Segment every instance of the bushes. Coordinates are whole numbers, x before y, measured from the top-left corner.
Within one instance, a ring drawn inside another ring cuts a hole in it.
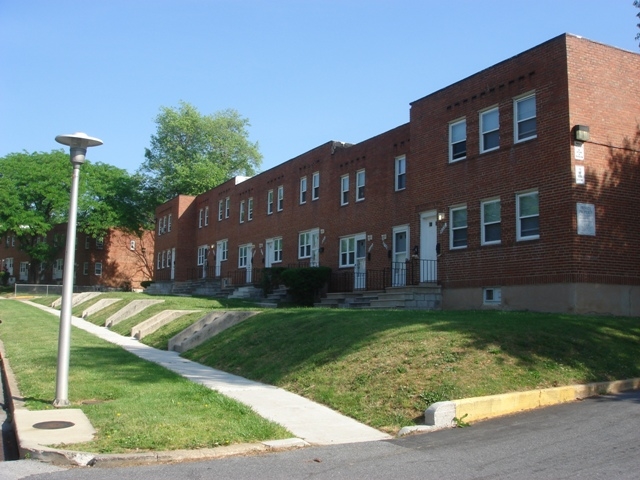
[[[144,280],[146,281],[141,281],[140,284],[142,288],[147,288],[153,283],[155,283],[151,280]]]
[[[311,267],[307,268],[299,268],[285,269],[280,275],[283,283],[288,287],[289,291],[293,298],[294,303],[305,306],[312,306],[319,297],[319,292],[329,280],[331,272],[330,267]]]
[[[282,278],[282,274],[286,269],[286,267],[271,267],[263,269],[263,274],[261,283],[261,287],[265,296],[273,292],[275,288],[279,286],[283,283]]]

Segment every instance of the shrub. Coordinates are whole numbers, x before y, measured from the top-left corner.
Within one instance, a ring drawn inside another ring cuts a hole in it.
[[[328,281],[332,270],[328,267],[309,267],[307,268],[298,268],[286,269],[281,274],[282,281],[284,282],[293,298],[294,303],[304,306],[312,306],[315,301],[319,299],[319,291]]]
[[[153,283],[155,283],[151,280],[144,280],[146,281],[141,281],[140,284],[142,288],[147,288]]]
[[[273,292],[274,288],[280,286],[283,282],[282,278],[282,274],[286,269],[286,267],[271,267],[263,269],[263,274],[262,278],[261,287],[265,296]]]

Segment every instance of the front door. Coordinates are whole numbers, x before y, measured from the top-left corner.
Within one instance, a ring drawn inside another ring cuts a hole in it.
[[[393,230],[393,246],[392,269],[392,286],[404,286],[406,283],[407,260],[409,259],[408,244],[408,226],[396,227]]]
[[[272,265],[272,261],[274,257],[274,240],[272,239],[267,239],[265,243],[265,268],[270,268]]]
[[[170,259],[170,279],[173,280],[175,279],[175,248],[171,248]]]
[[[225,246],[224,241],[218,241],[216,246],[215,267],[215,276],[220,278],[221,274],[221,269],[222,261],[225,260],[224,255],[224,248]]]
[[[310,236],[311,244],[311,249],[310,266],[315,267],[319,266],[319,230],[317,229],[312,231]]]
[[[356,238],[355,266],[354,271],[354,289],[361,290],[366,288],[366,237],[363,235]]]
[[[420,258],[420,281],[426,283],[435,283],[437,280],[437,243],[437,211],[429,211],[421,214]]]

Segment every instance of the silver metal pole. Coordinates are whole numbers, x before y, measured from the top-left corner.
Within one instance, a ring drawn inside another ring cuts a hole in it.
[[[65,261],[63,273],[63,287],[58,346],[58,356],[56,386],[56,396],[53,404],[56,408],[70,405],[68,398],[68,384],[70,349],[71,315],[75,261],[76,231],[80,163],[73,163],[73,172],[71,190],[71,197],[66,242]],[[82,152],[76,151],[76,155],[80,154],[84,157],[87,148],[71,147],[71,157],[74,158],[74,150],[82,150]]]

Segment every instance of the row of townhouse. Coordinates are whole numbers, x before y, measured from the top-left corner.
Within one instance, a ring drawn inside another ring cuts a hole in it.
[[[96,288],[140,289],[142,281],[149,280],[153,277],[154,239],[153,232],[147,231],[140,237],[126,233],[116,229],[109,229],[104,237],[94,238],[83,233],[77,233],[74,278],[74,286],[91,289]],[[13,233],[6,234],[0,248],[0,265],[6,277],[6,283],[43,284],[61,284],[63,277],[67,224],[55,225],[46,237],[31,238],[27,236],[21,238]],[[56,253],[51,262],[35,263],[26,253],[23,242],[48,243]]]
[[[443,308],[496,308],[640,315],[640,165],[640,55],[571,35],[564,34],[411,103],[410,122],[357,144],[329,142],[251,178],[237,177],[198,196],[179,196],[156,208],[156,281],[174,282],[198,278],[227,278],[236,283],[256,283],[256,273],[269,266],[320,265],[332,267],[332,292],[437,284],[441,288]]]

